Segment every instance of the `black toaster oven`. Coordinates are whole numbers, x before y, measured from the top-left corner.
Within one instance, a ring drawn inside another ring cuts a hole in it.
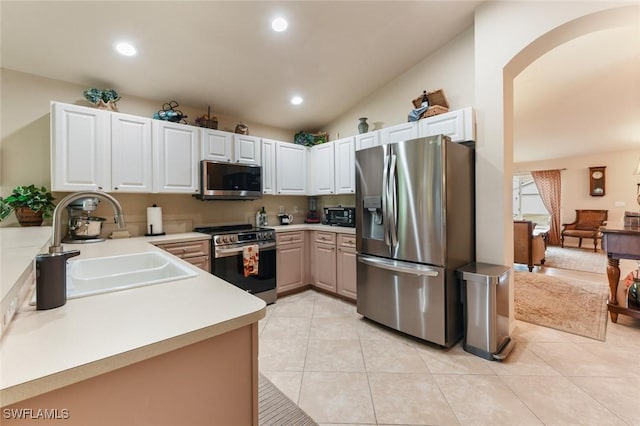
[[[337,207],[325,207],[324,212],[325,224],[338,226],[351,227],[355,227],[355,207],[345,207],[339,206]]]

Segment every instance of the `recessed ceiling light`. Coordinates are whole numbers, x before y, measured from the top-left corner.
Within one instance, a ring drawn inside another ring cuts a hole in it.
[[[295,96],[291,99],[291,103],[295,105],[298,105],[302,103],[303,102],[303,98],[299,96]]]
[[[286,30],[288,26],[288,22],[284,18],[280,17],[276,18],[272,21],[272,29],[277,32],[282,32]]]
[[[127,42],[116,42],[114,45],[114,49],[119,53],[125,56],[135,56],[137,53],[137,49],[131,44]]]

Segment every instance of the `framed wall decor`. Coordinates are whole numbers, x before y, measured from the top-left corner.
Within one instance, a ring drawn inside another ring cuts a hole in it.
[[[606,166],[598,166],[596,167],[589,167],[589,190],[591,196],[605,196],[605,172]]]

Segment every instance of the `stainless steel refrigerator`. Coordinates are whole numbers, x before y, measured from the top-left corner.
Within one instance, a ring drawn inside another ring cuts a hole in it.
[[[456,279],[456,269],[475,260],[475,164],[473,147],[466,144],[452,143],[448,137],[440,135],[377,146],[356,152],[357,311],[367,318],[413,336],[447,347],[457,342],[463,336],[463,314],[459,284]]]

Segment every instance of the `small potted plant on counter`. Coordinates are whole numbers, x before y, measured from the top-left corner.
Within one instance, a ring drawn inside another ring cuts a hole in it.
[[[10,195],[3,199],[0,196],[0,220],[5,219],[14,210],[17,219],[21,226],[41,226],[44,217],[50,217],[55,206],[52,202],[54,199],[51,193],[44,187],[37,188],[34,184],[27,186],[16,186]]]

